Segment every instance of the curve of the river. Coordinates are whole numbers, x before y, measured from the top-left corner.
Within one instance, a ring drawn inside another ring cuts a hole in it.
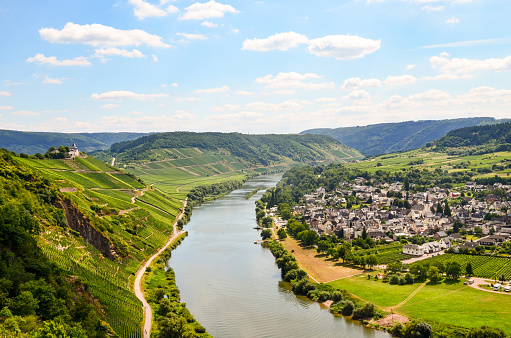
[[[245,183],[241,189],[234,191],[222,198],[194,209],[191,220],[185,228],[189,234],[185,241],[175,250],[169,263],[175,271],[177,284],[181,292],[181,297],[193,315],[208,331],[212,336],[220,338],[241,337],[358,337],[389,338],[385,333],[365,328],[357,322],[330,314],[326,309],[304,297],[297,297],[289,289],[289,285],[281,280],[280,272],[269,249],[254,244],[254,240],[260,239],[258,232],[252,228],[256,226],[254,204],[266,189],[275,186],[280,179],[281,175],[258,176]],[[246,201],[245,196],[256,188],[264,189]]]

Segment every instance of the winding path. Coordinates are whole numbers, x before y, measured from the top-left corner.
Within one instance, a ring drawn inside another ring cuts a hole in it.
[[[186,231],[177,231],[177,223],[179,219],[183,216],[185,208],[187,204],[187,197],[183,204],[182,210],[176,218],[173,224],[174,231],[172,235],[165,245],[159,249],[157,253],[150,257],[145,264],[143,264],[137,272],[135,276],[134,290],[135,294],[139,300],[143,303],[144,317],[144,331],[143,338],[150,338],[151,329],[152,323],[152,310],[146,299],[142,290],[142,278],[147,268],[152,262],[156,258],[166,249],[170,246],[175,239],[182,235]]]

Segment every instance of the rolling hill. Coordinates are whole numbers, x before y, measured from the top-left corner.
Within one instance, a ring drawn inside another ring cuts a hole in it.
[[[367,126],[347,127],[330,129],[330,128],[313,129],[305,130],[301,134],[329,135],[352,148],[356,149],[366,156],[377,155],[410,150],[420,147],[445,135],[452,130],[467,127],[501,123],[508,120],[499,120],[489,117],[476,117],[470,118],[439,120],[407,121],[407,122],[377,124]]]
[[[76,143],[80,150],[90,152],[95,150],[106,149],[110,147],[113,143],[135,139],[142,136],[148,135],[148,133],[131,133],[127,132],[111,133],[66,133],[44,132],[29,132],[10,130],[0,130],[0,147],[18,153],[24,153],[32,155],[36,153],[40,153],[44,154],[51,146],[57,147],[61,145],[69,146]]]

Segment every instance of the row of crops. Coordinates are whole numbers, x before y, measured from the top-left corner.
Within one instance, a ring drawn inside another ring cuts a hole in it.
[[[500,278],[503,274],[507,280],[511,279],[511,259],[508,258],[485,256],[458,254],[445,254],[429,258],[423,261],[425,263],[441,262],[445,264],[448,261],[454,261],[460,264],[464,273],[467,264],[471,263],[475,277],[479,277],[492,279],[495,278]]]

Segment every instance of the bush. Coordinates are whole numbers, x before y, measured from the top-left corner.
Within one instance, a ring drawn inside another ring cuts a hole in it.
[[[505,338],[506,336],[505,332],[501,329],[500,328],[496,328],[485,326],[481,326],[483,327],[473,329],[468,333],[467,338]]]
[[[397,321],[399,322],[395,322],[389,330],[390,333],[394,336],[398,337],[402,337],[403,336],[404,326],[401,322]]]
[[[391,276],[390,281],[391,284],[398,284],[399,282],[399,276],[395,274]]]
[[[353,319],[359,319],[372,317],[376,314],[376,309],[373,303],[369,302],[366,303],[365,303],[360,307],[355,309],[353,313]]]
[[[432,329],[430,325],[424,322],[422,322],[418,320],[414,320],[408,323],[403,331],[403,337],[406,338],[430,338]]]
[[[342,315],[347,316],[349,316],[353,314],[354,306],[354,304],[350,301],[346,301],[342,309]]]
[[[331,298],[331,294],[327,291],[320,291],[318,292],[317,293],[317,298],[319,302],[323,302],[329,300]]]
[[[338,302],[343,300],[343,297],[342,292],[338,291],[336,291],[332,293],[332,299],[334,302]]]
[[[405,285],[407,283],[405,278],[404,276],[400,276],[399,279],[399,285]]]
[[[410,273],[406,273],[405,276],[405,280],[407,284],[413,284],[414,280],[412,275]]]

